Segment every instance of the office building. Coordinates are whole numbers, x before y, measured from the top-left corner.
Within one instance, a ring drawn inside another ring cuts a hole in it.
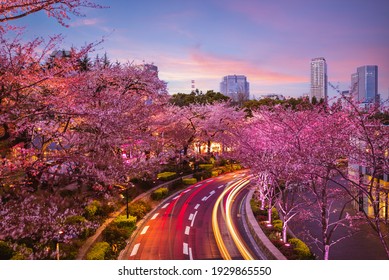
[[[374,65],[366,65],[357,68],[357,72],[351,75],[351,93],[353,97],[354,101],[358,102],[361,106],[368,107],[371,105],[379,103],[378,84],[378,66]]]
[[[310,95],[311,101],[313,97],[315,97],[317,101],[324,100],[326,103],[328,96],[328,92],[327,84],[328,80],[327,73],[327,67],[326,60],[322,57],[318,57],[320,58],[315,58],[311,60],[311,80]]]
[[[237,102],[242,102],[249,99],[249,82],[247,81],[247,77],[243,75],[227,75],[229,76],[225,76],[220,84],[220,92],[225,95],[229,97],[233,100]]]

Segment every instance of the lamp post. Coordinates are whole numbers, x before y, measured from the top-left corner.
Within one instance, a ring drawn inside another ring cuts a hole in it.
[[[128,192],[129,186],[128,182],[126,185],[126,215],[128,220],[129,216],[129,204],[128,206],[129,202],[129,194]]]
[[[58,235],[56,239],[56,259],[59,260],[60,258],[60,252],[59,243],[62,242],[62,239],[61,239],[64,232],[61,229],[58,233]]]
[[[134,187],[134,184],[130,182],[130,180],[129,176],[124,176],[122,177],[125,184],[125,189],[126,205],[126,212],[127,220],[129,217],[129,189],[130,187]]]

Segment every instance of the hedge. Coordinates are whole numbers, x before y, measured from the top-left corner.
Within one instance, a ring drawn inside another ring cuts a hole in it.
[[[82,224],[87,221],[86,220],[85,217],[78,215],[73,215],[75,216],[70,216],[66,218],[65,223],[65,224],[72,225]]]
[[[274,228],[274,229],[280,232],[282,231],[283,225],[282,221],[278,219],[275,220],[274,219],[272,223]]]
[[[199,164],[199,168],[202,169],[207,170],[211,170],[213,168],[213,164]]]
[[[297,238],[291,238],[287,241],[294,247],[294,250],[299,257],[299,259],[311,259],[312,257],[312,255],[309,248],[304,242]]]
[[[124,228],[132,228],[136,225],[137,217],[133,216],[129,216],[128,219],[126,215],[119,215],[119,216],[115,218],[114,223],[115,224],[119,227]]]
[[[212,174],[210,170],[205,170],[201,172],[196,172],[193,176],[193,178],[196,178],[198,182],[199,181],[204,180],[208,178],[212,177]]]
[[[164,198],[168,195],[168,188],[164,187],[163,187],[156,189],[153,193],[152,191],[151,198],[154,200],[160,200]]]
[[[1,241],[0,239],[0,260],[7,260],[11,259],[14,253],[13,249],[4,241]]]
[[[185,178],[181,181],[186,185],[191,185],[197,183],[197,179],[195,178]]]
[[[129,214],[136,217],[140,220],[141,219],[151,210],[151,206],[147,203],[144,201],[141,200],[129,205]]]
[[[90,252],[86,255],[87,260],[104,260],[106,255],[110,249],[110,246],[108,242],[97,242],[92,248]]]
[[[159,173],[157,174],[157,178],[163,181],[169,181],[175,179],[177,174],[175,173],[177,172],[162,172],[164,173]]]
[[[99,201],[95,200],[92,201],[92,202],[87,205],[84,209],[84,214],[87,218],[91,218],[94,217],[99,209],[100,207],[101,209],[101,203]]]

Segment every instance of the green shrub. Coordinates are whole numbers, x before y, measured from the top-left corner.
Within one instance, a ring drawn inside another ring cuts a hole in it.
[[[281,232],[282,230],[283,224],[281,220],[277,219],[275,220],[273,220],[272,225],[273,223],[273,228],[277,231]]]
[[[82,224],[87,221],[86,220],[85,217],[78,215],[74,215],[76,216],[70,216],[66,218],[65,223],[65,224],[69,225],[73,225]]]
[[[254,200],[256,199],[251,199],[250,201],[250,205],[253,212],[254,216],[256,216],[260,214],[260,209],[258,203]]]
[[[14,254],[10,260],[26,260],[26,258],[22,253],[18,252]]]
[[[0,260],[7,260],[11,259],[14,253],[13,249],[4,241],[1,241],[0,239]]]
[[[205,171],[198,172],[193,175],[193,178],[196,178],[198,182],[199,181],[204,180],[208,178],[212,177],[212,174],[210,170],[203,170]]]
[[[232,170],[235,170],[233,171],[237,170],[241,170],[242,168],[243,167],[239,164],[232,164]]]
[[[129,213],[132,217],[133,216],[137,217],[138,220],[142,219],[151,209],[151,206],[147,203],[144,201],[141,200],[129,205]]]
[[[72,242],[70,243],[61,243],[60,252],[60,259],[63,260],[75,260],[77,257],[79,249],[82,245],[84,243],[82,240],[76,239],[78,240],[72,240]]]
[[[158,173],[157,178],[163,181],[169,181],[175,179],[177,175],[176,172],[161,172],[163,173]]]
[[[186,185],[191,185],[197,183],[197,179],[195,178],[185,178],[181,181]]]
[[[86,255],[87,260],[104,260],[106,255],[110,249],[110,247],[109,243],[105,242],[97,242],[92,248],[90,252]]]
[[[128,217],[128,220],[126,215],[119,215],[119,216],[115,218],[114,223],[115,224],[119,227],[122,228],[131,228],[135,227],[137,219],[137,217],[131,216]]]
[[[312,259],[312,255],[309,248],[304,242],[297,238],[292,238],[287,241],[293,246],[293,247],[296,254],[297,254],[299,259]]]
[[[111,245],[116,244],[120,246],[121,246],[125,243],[126,239],[130,236],[133,230],[133,228],[129,228],[119,227],[114,223],[106,227],[103,232],[103,240],[107,242]]]
[[[226,165],[220,168],[222,168],[222,169],[225,173],[232,172],[233,171],[232,166],[233,165]]]
[[[94,214],[104,217],[108,217],[110,213],[114,212],[115,211],[115,207],[114,204],[110,204],[104,203],[99,206],[97,212]]]
[[[213,164],[199,164],[199,168],[205,170],[211,170],[213,168]]]
[[[99,201],[95,200],[94,200],[86,206],[84,210],[85,214],[85,215],[87,218],[91,218],[94,217],[101,206],[101,203]]]
[[[83,228],[79,235],[79,238],[83,240],[84,240],[91,236],[95,233],[95,229],[93,228],[92,228],[87,227]]]
[[[275,231],[271,231],[271,232],[268,236],[268,237],[274,244],[274,241],[276,241],[280,239],[280,233]]]
[[[279,215],[277,210],[274,206],[271,211],[272,213],[271,212],[272,220],[277,220],[279,219]]]
[[[216,170],[212,170],[211,173],[212,177],[216,177],[219,176],[219,172]]]
[[[160,200],[164,198],[168,195],[168,188],[164,187],[162,187],[157,189],[151,194],[151,198],[154,200]]]

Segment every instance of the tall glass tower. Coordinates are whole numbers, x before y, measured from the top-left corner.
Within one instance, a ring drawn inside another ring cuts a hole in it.
[[[361,104],[366,104],[364,105],[373,104],[379,102],[378,87],[378,66],[374,65],[366,65],[357,68],[357,72],[351,75],[351,85],[352,93],[354,100]]]
[[[247,77],[243,75],[227,75],[229,76],[225,76],[220,84],[220,92],[225,95],[230,97],[232,99],[237,102],[241,102],[249,99],[249,84],[247,80]]]
[[[327,75],[327,67],[326,60],[322,57],[318,57],[320,58],[313,58],[310,65],[311,67],[311,82],[310,93],[311,101],[314,96],[318,102],[322,99],[326,102],[327,100],[328,95],[327,90],[328,92],[327,85],[328,80]]]

